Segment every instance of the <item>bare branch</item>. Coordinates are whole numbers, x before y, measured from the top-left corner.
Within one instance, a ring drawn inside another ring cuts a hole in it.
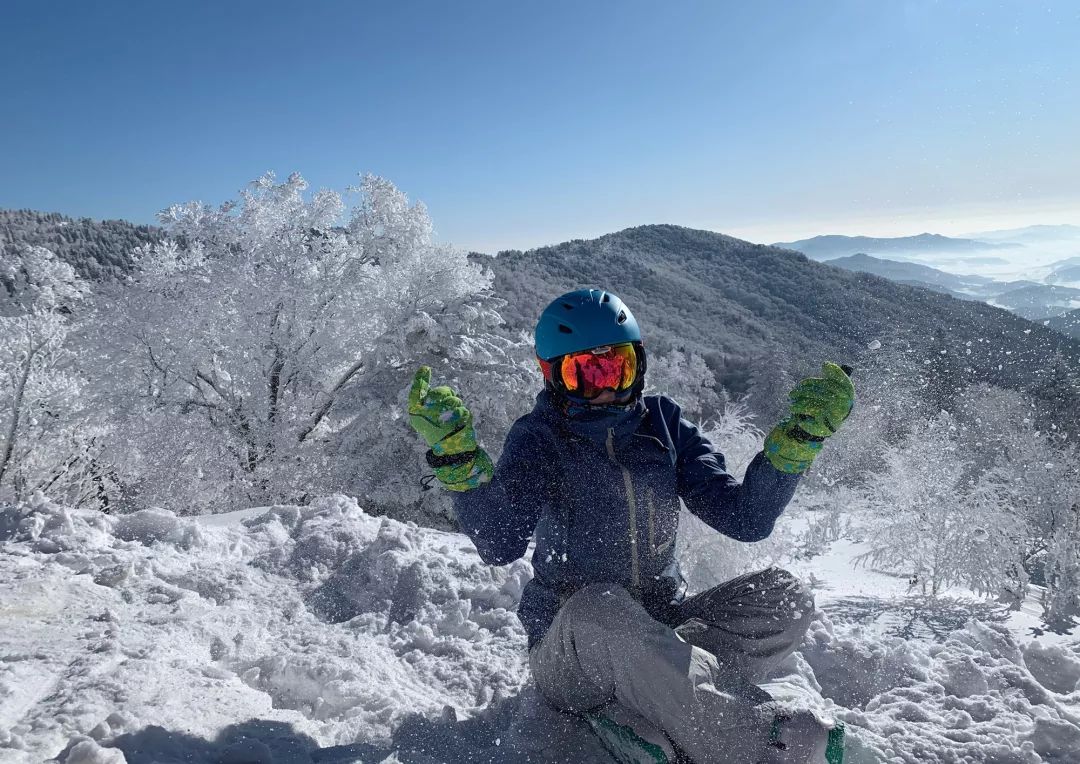
[[[303,443],[318,426],[329,412],[335,402],[338,394],[344,386],[350,382],[363,367],[364,362],[362,358],[356,360],[346,371],[330,391],[322,404],[317,408],[308,424],[298,435],[298,442]]]

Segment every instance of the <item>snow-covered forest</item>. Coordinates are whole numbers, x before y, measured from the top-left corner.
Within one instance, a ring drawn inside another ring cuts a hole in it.
[[[171,206],[110,273],[76,269],[43,242],[6,243],[0,270],[0,509],[0,760],[13,762],[288,761],[606,761],[576,722],[545,707],[529,684],[524,634],[512,611],[531,570],[526,561],[489,569],[456,528],[447,493],[427,486],[424,450],[403,418],[409,382],[421,363],[468,401],[491,455],[542,386],[528,326],[549,299],[585,278],[603,257],[621,263],[610,286],[639,308],[649,354],[648,390],[673,396],[741,473],[784,406],[788,388],[827,357],[853,364],[859,403],[807,476],[773,537],[753,545],[724,539],[684,512],[679,543],[691,587],[698,590],[766,564],[781,564],[808,579],[821,608],[807,641],[786,667],[847,723],[852,762],[1080,762],[1080,343],[998,309],[834,269],[792,253],[718,237],[671,227],[637,229],[617,239],[485,257],[440,244],[426,210],[385,179],[366,175],[357,189],[314,192],[296,175],[258,178],[230,202]],[[737,250],[757,280],[694,284],[693,259],[657,265],[649,253],[672,235],[713,259]],[[715,308],[680,337],[662,315],[694,318],[703,294]],[[821,312],[838,318],[815,344],[798,333]],[[825,285],[819,302],[801,303],[795,288],[810,277]],[[573,246],[602,254],[575,260]]]

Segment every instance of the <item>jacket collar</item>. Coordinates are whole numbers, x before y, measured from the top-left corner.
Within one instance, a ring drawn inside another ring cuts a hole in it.
[[[537,394],[535,410],[556,430],[563,430],[579,437],[602,443],[606,441],[609,430],[614,430],[614,440],[618,442],[634,433],[641,424],[647,412],[643,399],[640,395],[633,405],[626,407],[606,407],[586,408],[565,413],[557,403],[552,392],[546,389]]]

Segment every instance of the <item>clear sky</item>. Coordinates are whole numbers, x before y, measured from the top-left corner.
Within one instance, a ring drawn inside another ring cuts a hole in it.
[[[152,222],[157,209],[192,198],[218,204],[265,170],[302,173],[314,187],[346,188],[360,171],[382,174],[429,207],[442,240],[485,252],[588,237],[642,223],[672,222],[768,241],[825,233],[906,234],[929,230],[948,233],[1031,223],[1080,222],[1080,1],[909,0],[738,2],[541,1],[333,2],[3,0],[0,55],[0,205]]]

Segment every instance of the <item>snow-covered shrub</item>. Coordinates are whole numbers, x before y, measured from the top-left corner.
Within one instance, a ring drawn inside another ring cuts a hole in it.
[[[838,486],[826,490],[800,489],[795,498],[798,507],[804,510],[807,523],[805,529],[798,534],[798,551],[801,556],[809,558],[825,553],[831,544],[850,535],[853,521],[865,511],[867,502],[863,491],[845,486]]]
[[[787,349],[773,346],[754,355],[749,362],[748,388],[746,401],[752,413],[770,426],[785,416],[788,408],[788,395],[798,380],[792,372],[792,359]]]
[[[751,461],[763,448],[764,434],[754,422],[754,418],[745,402],[728,400],[714,417],[707,420],[701,425],[702,433],[724,456],[727,471],[741,480]]]
[[[789,559],[796,544],[796,538],[783,521],[779,522],[770,536],[762,541],[753,543],[740,542],[718,533],[684,509],[680,516],[680,527],[677,539],[677,556],[690,593],[698,593],[740,575],[772,566],[781,566]]]

